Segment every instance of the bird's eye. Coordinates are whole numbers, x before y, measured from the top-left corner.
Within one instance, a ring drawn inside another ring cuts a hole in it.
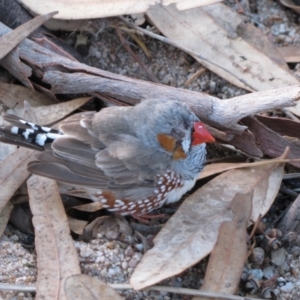
[[[191,127],[190,122],[186,121],[185,122],[184,120],[183,125],[185,129],[189,129]]]
[[[184,139],[185,134],[184,130],[178,127],[174,128],[172,128],[171,135],[178,141],[182,139],[183,137]]]

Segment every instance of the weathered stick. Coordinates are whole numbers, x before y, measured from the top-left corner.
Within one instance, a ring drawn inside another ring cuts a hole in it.
[[[40,46],[32,41],[26,39],[19,44],[18,48],[10,53],[0,62],[7,70],[11,72],[19,79],[15,67],[6,63],[6,61],[17,52],[22,61],[32,69],[33,73],[40,77],[42,81],[50,85],[52,92],[62,94],[94,93],[95,92],[106,94],[131,104],[135,104],[141,100],[149,98],[160,98],[165,97],[184,102],[193,109],[196,114],[205,122],[216,127],[230,129],[236,131],[242,131],[245,127],[236,123],[243,117],[267,110],[293,106],[300,95],[300,87],[296,86],[261,92],[254,93],[225,100],[221,100],[206,94],[135,79],[94,68],[61,56]],[[0,37],[11,30],[0,22]],[[18,74],[22,74],[22,80],[24,80],[24,70],[20,69]]]

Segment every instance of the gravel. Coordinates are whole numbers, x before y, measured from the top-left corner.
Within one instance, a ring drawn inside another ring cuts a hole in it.
[[[144,36],[143,40],[152,56],[148,59],[138,46],[131,42],[132,48],[161,83],[200,92],[205,92],[223,99],[230,98],[247,93],[245,91],[230,84],[225,80],[207,70],[185,87],[187,80],[203,67],[187,55],[173,47]],[[73,241],[78,252],[82,273],[94,276],[108,283],[128,283],[131,274],[142,257],[142,252],[138,251],[134,245],[129,245],[116,240],[112,241],[105,238],[98,238],[87,243],[80,241]],[[94,21],[97,28],[92,34],[88,34],[89,42],[87,49],[86,63],[93,66],[119,74],[141,79],[148,80],[147,76],[138,63],[133,60],[121,43],[115,32],[106,21]],[[300,45],[300,35],[299,16],[292,11],[285,8],[275,1],[240,1],[249,20],[254,23],[278,46],[293,45]],[[0,240],[0,282],[7,283],[31,285],[35,283],[37,274],[36,263],[36,254],[32,248],[25,248],[22,244],[20,234],[9,225],[4,235]],[[299,247],[295,246],[291,254],[284,250],[284,263],[283,256],[278,257],[279,250],[272,256],[278,265],[286,263],[280,274],[284,280],[275,288],[279,299],[300,299],[300,282],[296,274],[300,274]],[[206,259],[189,269],[182,275],[163,282],[162,284],[183,287],[198,288],[203,279],[205,273]],[[165,293],[136,291],[122,291],[122,295],[128,300],[157,299],[155,300],[183,299],[183,297]],[[23,293],[0,291],[0,299],[34,299],[34,293]],[[265,278],[271,278],[275,271],[273,266],[268,266],[262,270]],[[300,78],[300,64],[295,64],[291,71],[296,77]],[[238,8],[236,1],[226,1],[225,3],[236,9]]]

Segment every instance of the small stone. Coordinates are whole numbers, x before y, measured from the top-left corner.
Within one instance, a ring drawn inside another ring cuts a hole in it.
[[[267,267],[263,269],[263,273],[264,277],[268,279],[273,277],[275,274],[275,267],[274,265],[271,265],[267,266]]]
[[[108,242],[105,244],[107,248],[112,249],[116,248],[115,247],[115,242],[113,241],[109,242]]]
[[[93,250],[89,247],[87,246],[83,246],[82,248],[81,246],[80,252],[80,256],[84,258],[91,256],[93,254]]]
[[[291,250],[292,256],[294,258],[296,258],[300,256],[300,247],[296,246],[293,246]]]
[[[110,268],[109,270],[108,268],[108,274],[112,276],[114,276],[116,274],[116,270],[114,268]]]
[[[216,82],[212,81],[209,83],[209,88],[211,93],[214,93],[216,90],[216,86],[217,86]]]
[[[253,250],[251,255],[250,258],[254,265],[255,264],[256,266],[260,266],[263,262],[265,258],[265,251],[260,247],[255,247]]]
[[[294,289],[294,284],[290,282],[287,282],[285,285],[280,287],[280,290],[287,293],[292,292]]]
[[[277,266],[280,266],[284,264],[286,259],[287,254],[288,254],[286,250],[283,248],[279,248],[279,249],[271,251],[271,262]]]
[[[279,25],[279,33],[283,34],[287,31],[286,24],[283,23]]]
[[[19,239],[20,238],[16,235],[12,235],[10,238],[12,241],[17,242]]]
[[[129,246],[125,251],[125,256],[129,257],[133,256],[134,252],[131,246]]]
[[[128,262],[128,266],[132,268],[135,268],[138,262],[137,260],[133,259],[132,259]]]
[[[256,279],[259,281],[263,278],[263,273],[261,269],[252,269],[249,271],[249,275],[250,274]]]

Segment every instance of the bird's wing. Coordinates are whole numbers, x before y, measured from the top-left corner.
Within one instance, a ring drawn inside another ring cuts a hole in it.
[[[70,184],[102,189],[114,190],[119,197],[130,197],[137,194],[146,196],[153,192],[157,173],[163,169],[168,158],[161,153],[146,146],[137,138],[130,134],[121,133],[107,134],[104,137],[100,134],[96,135],[93,131],[91,121],[92,115],[84,115],[74,117],[67,122],[63,122],[60,126],[65,135],[60,137],[52,143],[51,150],[43,152],[38,156],[38,160],[29,165],[28,170],[33,173],[52,178],[58,181]],[[105,139],[107,146],[101,141]]]

